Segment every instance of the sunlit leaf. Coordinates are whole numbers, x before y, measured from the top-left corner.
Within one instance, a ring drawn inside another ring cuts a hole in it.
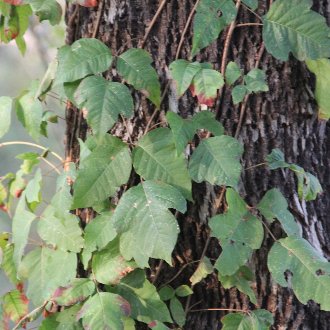
[[[78,319],[82,318],[84,329],[123,329],[123,322],[122,317],[130,315],[131,310],[130,305],[125,299],[120,296],[116,294],[105,292],[101,292],[96,294],[90,298],[85,303],[82,308],[79,312],[77,318]]]
[[[26,255],[23,259],[18,270],[20,278],[28,281],[27,295],[37,307],[40,305],[46,300],[50,298],[58,287],[66,287],[76,276],[77,258],[76,254],[59,250],[53,250],[46,247],[41,248],[37,248]]]
[[[15,322],[19,321],[20,319],[28,313],[28,300],[25,295],[21,292],[17,290],[12,290],[4,295],[2,298],[4,315],[10,319]]]
[[[10,97],[2,96],[0,98],[0,138],[4,136],[8,131],[10,127],[11,123],[11,114],[12,104],[12,100]]]
[[[185,297],[193,294],[193,292],[191,288],[189,286],[185,285],[182,285],[175,289],[175,294],[180,297]]]
[[[152,59],[148,52],[142,49],[131,48],[127,51],[119,56],[117,60],[117,69],[120,75],[130,84],[136,89],[143,92],[158,108],[160,105],[160,84],[158,78],[156,70],[151,66]]]
[[[19,159],[23,160],[23,162],[21,166],[21,168],[25,175],[31,173],[34,167],[34,166],[38,165],[40,161],[39,159],[40,155],[38,153],[30,152],[25,152],[27,153],[23,153],[16,156],[17,159]]]
[[[209,225],[212,231],[212,236],[217,237],[219,240],[222,250],[220,256],[216,262],[215,267],[221,275],[234,275],[241,266],[245,264],[255,249],[259,249],[264,237],[264,233],[262,224],[260,220],[250,213],[248,207],[238,193],[232,189],[228,189],[226,193],[226,199],[228,204],[228,208],[226,213],[211,218]]]
[[[214,268],[210,261],[207,257],[204,257],[200,263],[199,264],[196,270],[192,276],[190,277],[190,281],[192,285],[194,285],[198,283],[202,280],[208,276],[206,275],[212,274],[214,270]]]
[[[12,283],[16,285],[19,281],[17,277],[17,269],[13,259],[14,253],[14,245],[12,244],[8,244],[2,249],[3,253],[3,259],[1,264],[1,268]]]
[[[330,79],[330,61],[327,59],[320,59],[318,60],[307,60],[306,62],[308,69],[316,75],[315,97],[319,107],[319,118],[327,120],[330,118],[330,95],[329,91]]]
[[[27,243],[31,225],[36,218],[35,214],[28,211],[25,196],[25,192],[23,192],[16,209],[15,214],[13,218],[12,233],[12,240],[14,244],[14,254],[13,258],[17,267],[19,265],[22,256],[24,252],[24,249]]]
[[[95,292],[95,284],[92,280],[85,278],[76,278],[71,282],[69,286],[61,287],[57,289],[53,296],[53,300],[58,304],[62,306],[70,306],[82,301],[86,299]]]
[[[53,0],[28,0],[27,3],[29,3],[34,13],[38,16],[40,21],[49,20],[49,21],[52,25],[56,25],[57,24],[61,21],[62,11],[60,4],[57,1]]]
[[[26,187],[25,192],[25,196],[27,204],[27,205],[32,212],[34,212],[36,208],[41,202],[41,187],[42,177],[40,168],[36,171],[35,175],[32,180],[30,180]]]
[[[171,265],[171,254],[176,243],[179,227],[175,218],[168,209],[172,208],[184,213],[186,210],[186,201],[179,191],[175,188],[167,184],[153,181],[146,181],[136,186],[129,189],[121,198],[112,218],[115,228],[120,235],[120,250],[126,260],[134,259],[140,267],[147,267],[149,258],[156,258],[163,259]]]
[[[96,280],[100,283],[105,284],[110,284],[114,285],[119,283],[121,279],[131,272],[136,268],[135,262],[131,261],[126,261],[120,253],[119,246],[119,240],[117,239],[107,245],[107,247],[102,250],[93,254],[92,267]]]

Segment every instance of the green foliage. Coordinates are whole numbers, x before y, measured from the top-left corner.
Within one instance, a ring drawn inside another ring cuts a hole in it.
[[[154,130],[153,130],[140,139],[137,146],[133,151],[133,165],[136,172],[146,180],[158,180],[175,186],[186,198],[191,200],[191,181],[188,172],[186,163],[182,153],[178,155],[171,130],[167,128],[159,128]]]
[[[330,96],[328,92],[328,87],[330,83],[330,61],[327,59],[320,59],[316,60],[307,60],[306,63],[310,71],[316,75],[316,79],[315,98],[318,104],[319,108],[319,118],[327,120],[330,119]]]
[[[4,136],[8,131],[10,127],[11,121],[11,119],[12,99],[8,97],[4,96],[0,97],[0,138]]]
[[[259,309],[251,312],[249,314],[235,313],[229,314],[222,318],[223,328],[221,329],[226,330],[248,329],[250,330],[269,330],[274,321],[271,313],[263,309]]]
[[[210,261],[207,257],[204,257],[200,262],[196,270],[192,276],[190,277],[190,281],[192,285],[194,285],[198,283],[208,276],[208,275],[213,273],[214,269],[214,268]]]
[[[319,181],[316,177],[299,166],[295,164],[287,163],[284,158],[284,155],[281,150],[277,149],[273,149],[271,153],[266,158],[269,168],[273,170],[280,168],[288,168],[295,173],[298,183],[298,194],[300,198],[307,201],[311,201],[316,199],[318,195],[323,192],[322,186]]]
[[[197,182],[207,181],[212,184],[231,186],[236,187],[240,178],[241,170],[241,165],[239,160],[243,152],[243,148],[237,140],[231,137],[222,135],[224,136],[215,137],[203,140],[193,153],[189,163],[189,172],[192,179]]]
[[[193,27],[193,42],[192,46],[191,57],[193,57],[202,49],[206,47],[212,43],[219,35],[221,31],[225,28],[225,26],[235,19],[237,12],[234,2],[231,0],[201,0],[197,8],[194,20]],[[223,14],[219,17],[219,11]]]
[[[304,239],[290,236],[275,243],[269,253],[268,258],[268,267],[274,279],[283,287],[287,287],[289,281],[285,274],[288,270],[290,273],[290,285],[294,291],[296,296],[302,303],[306,304],[308,300],[312,299],[321,305],[321,310],[330,311],[329,287],[330,289],[330,263]]]
[[[130,153],[126,144],[119,139],[108,134],[104,134],[95,148],[94,147],[89,156],[84,159],[80,166],[76,180],[74,184],[74,192],[72,209],[92,206],[98,202],[104,200],[115,193],[116,189],[121,185],[128,181],[132,166]]]
[[[167,184],[153,181],[145,181],[137,186],[129,189],[122,197],[115,210],[112,220],[117,231],[120,236],[120,250],[127,261],[133,258],[140,267],[148,267],[148,262],[149,258],[160,258],[171,264],[171,254],[174,248],[179,230],[179,227],[174,216],[169,212],[168,208],[172,208],[184,213],[186,210],[186,203],[180,192],[175,188]]]
[[[130,315],[130,306],[128,302],[120,296],[116,294],[105,292],[101,292],[96,294],[87,300],[79,312],[77,318],[80,319],[82,318],[84,329],[123,329],[123,322],[122,317]]]
[[[249,208],[241,198],[238,193],[232,189],[228,189],[226,195],[228,205],[228,209],[226,213],[213,217],[210,221],[209,225],[212,231],[212,236],[217,237],[219,240],[222,248],[222,252],[215,264],[215,267],[221,275],[233,275],[240,267],[246,263],[255,249],[259,249],[263,240],[264,234],[262,224],[253,214],[249,212]]]
[[[61,47],[41,82],[35,82],[16,98],[0,97],[0,138],[7,133],[11,124],[12,109],[29,134],[36,140],[47,135],[47,123],[56,123],[58,116],[44,108],[50,92],[56,92],[62,102],[70,101],[88,122],[87,139],[79,139],[80,150],[79,163],[70,163],[43,146],[25,143],[43,150],[43,154],[27,151],[17,156],[22,162],[19,171],[2,175],[0,185],[0,209],[13,215],[12,234],[0,233],[0,268],[17,288],[4,294],[0,308],[0,328],[9,328],[9,321],[19,325],[22,318],[28,322],[40,316],[44,310],[51,315],[41,322],[40,330],[59,329],[73,330],[92,329],[135,329],[135,321],[145,322],[152,329],[162,330],[186,325],[186,313],[180,301],[193,294],[193,287],[215,271],[224,289],[236,288],[248,296],[253,304],[258,304],[252,285],[254,274],[246,265],[253,252],[261,247],[264,236],[261,215],[270,223],[277,219],[288,237],[280,239],[271,234],[276,241],[268,255],[268,267],[275,281],[284,286],[290,286],[302,304],[314,299],[325,310],[330,311],[329,289],[330,267],[328,261],[301,236],[300,228],[279,189],[269,189],[257,205],[248,206],[237,191],[245,191],[241,181],[243,148],[237,139],[224,134],[224,127],[215,117],[221,117],[218,107],[215,112],[192,109],[185,113],[187,120],[172,111],[165,116],[170,127],[157,128],[142,134],[143,129],[129,136],[129,144],[109,134],[110,129],[121,137],[122,122],[117,126],[120,116],[128,118],[134,114],[132,91],[125,84],[131,85],[146,96],[159,109],[161,104],[161,88],[158,75],[152,65],[153,59],[148,52],[140,48],[133,48],[113,57],[109,48],[96,38],[82,38],[71,45]],[[305,60],[309,68],[316,76],[316,99],[320,108],[319,118],[328,119],[329,30],[323,17],[311,10],[311,0],[276,0],[263,18],[263,41],[268,51],[278,59],[286,60],[291,52],[298,60]],[[170,265],[180,229],[176,216],[186,212],[187,200],[193,204],[192,180],[198,183],[206,182],[227,189],[226,201],[221,201],[225,211],[209,219],[210,234],[219,240],[222,252],[216,262],[203,255],[190,279],[191,287],[182,283],[176,289],[171,282],[159,290],[147,279],[144,268],[149,268],[149,258],[165,260]],[[225,83],[236,105],[253,93],[268,92],[266,72],[257,68],[247,72],[232,60],[227,64],[224,77],[216,68],[217,64],[179,59],[169,64],[170,74],[176,85],[176,93],[179,98],[189,89],[202,109],[213,106]],[[24,35],[32,13],[54,25],[61,20],[61,8],[55,0],[29,0],[22,5],[19,0],[0,1],[0,41],[7,43],[14,38],[21,52],[25,51]],[[234,0],[201,0],[198,4],[193,23],[191,58],[218,38],[221,31],[238,17]],[[288,163],[279,149],[274,149],[266,159],[269,169],[287,169],[296,173],[298,197],[307,201],[315,200],[322,188],[317,178],[296,164]],[[268,329],[274,323],[270,312],[260,309],[226,315],[223,319],[223,329]],[[52,161],[51,155],[60,160],[66,169],[58,176],[54,194],[46,208],[42,208],[44,178],[47,174],[39,163],[44,159],[57,173],[61,167]],[[241,10],[247,6],[249,11],[258,9],[258,0],[242,0]],[[30,227],[36,219],[40,242],[29,238]],[[27,243],[38,244],[25,255]],[[28,315],[29,302],[36,308]],[[84,7],[96,5],[79,1]],[[26,297],[22,282],[27,282]],[[161,114],[159,124],[166,125]],[[107,81],[107,76],[113,76],[115,81]],[[51,312],[57,305],[59,312]],[[111,74],[100,74],[112,69]]]
[[[272,189],[268,191],[260,202],[257,207],[261,213],[269,222],[273,222],[276,218],[281,224],[285,232],[289,235],[295,235],[300,236],[300,231],[299,227],[295,221],[293,216],[288,210],[288,205],[286,200],[278,189]]]
[[[129,118],[133,113],[133,101],[129,90],[125,85],[114,82],[109,82],[102,77],[96,76],[86,77],[80,84],[75,93],[75,98],[77,105],[83,110],[88,123],[97,136],[110,130],[117,121],[119,113]]]
[[[280,60],[286,61],[290,52],[299,60],[316,59],[329,56],[329,45],[330,47],[329,30],[325,18],[310,9],[312,4],[310,0],[294,0],[290,1],[284,0],[278,0],[273,3],[268,12],[263,19],[264,24],[263,29],[263,38],[267,51]]]
[[[58,84],[68,82],[72,82],[83,78],[89,75],[103,72],[110,67],[112,60],[112,56],[108,47],[98,40],[90,38],[90,39],[83,38],[76,41],[70,46],[64,46],[60,48],[57,55],[58,65],[55,82]]]
[[[132,48],[127,51],[119,56],[117,60],[117,69],[119,73],[129,84],[133,85],[135,89],[142,91],[158,108],[160,105],[160,85],[157,74],[154,68],[151,66],[152,60],[151,56],[145,50]]]
[[[229,289],[233,287],[235,287],[240,291],[247,295],[250,299],[252,303],[256,305],[257,303],[256,297],[254,292],[250,286],[250,282],[254,280],[254,275],[251,270],[247,267],[245,266],[241,266],[235,274],[231,275],[221,275],[221,273],[218,274],[219,281],[220,281],[222,285],[225,289]]]

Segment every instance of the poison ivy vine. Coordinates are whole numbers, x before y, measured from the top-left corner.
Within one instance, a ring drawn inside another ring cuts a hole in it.
[[[247,205],[238,190],[242,169],[241,158],[245,149],[237,139],[228,135],[212,110],[220,90],[226,85],[231,91],[234,104],[241,103],[250,93],[268,92],[266,73],[256,67],[248,72],[233,61],[228,63],[223,72],[216,71],[211,64],[191,60],[204,48],[210,45],[228,25],[236,22],[240,1],[224,0],[200,0],[194,17],[192,49],[189,59],[177,59],[170,64],[170,73],[180,97],[189,90],[203,110],[186,120],[173,112],[167,112],[165,127],[150,130],[136,141],[128,143],[109,133],[121,118],[130,118],[134,112],[132,88],[144,94],[157,109],[161,104],[161,86],[150,55],[143,49],[131,48],[115,56],[105,44],[94,38],[83,38],[61,48],[41,82],[34,82],[16,98],[0,97],[0,137],[4,136],[9,129],[12,110],[34,140],[47,135],[47,125],[58,119],[45,110],[44,104],[50,92],[56,92],[61,101],[69,101],[80,109],[90,128],[90,133],[85,141],[80,141],[79,165],[65,161],[55,153],[40,145],[24,142],[31,150],[16,157],[23,161],[19,171],[2,175],[0,185],[0,208],[12,217],[12,233],[0,233],[0,267],[15,287],[1,298],[0,329],[17,328],[45,314],[39,329],[134,329],[137,320],[154,329],[181,328],[185,325],[186,313],[181,304],[181,299],[193,294],[193,286],[214,271],[224,288],[235,287],[248,296],[256,310],[231,312],[222,319],[224,329],[267,329],[274,323],[271,312],[257,308],[257,299],[251,284],[254,273],[246,266],[253,253],[261,247],[265,234],[263,225],[277,220],[284,230],[281,237],[272,236],[275,241],[268,255],[268,268],[274,280],[283,287],[290,286],[298,299],[305,304],[311,299],[320,304],[322,310],[330,311],[330,263],[305,240],[284,196],[278,188],[270,189],[256,205]],[[323,17],[312,10],[310,0],[276,0],[260,21],[266,50],[277,59],[285,61],[290,54],[306,64],[316,76],[316,99],[320,107],[320,119],[330,119],[328,96],[330,31]],[[193,203],[192,180],[226,188],[226,211],[209,219],[210,234],[218,240],[223,251],[216,261],[203,256],[190,280],[190,284],[175,288],[169,283],[158,289],[146,277],[144,269],[149,267],[150,258],[161,259],[171,265],[171,257],[180,230],[173,210],[185,214],[188,201]],[[61,8],[55,0],[38,1],[0,0],[0,40],[5,43],[14,39],[23,54],[26,48],[23,36],[28,27],[29,16],[33,14],[53,24],[60,22]],[[323,190],[316,177],[299,166],[286,162],[282,151],[274,148],[264,161],[270,170],[279,169],[293,171],[297,177],[299,199],[313,201]],[[39,166],[41,161],[47,162],[58,175],[56,191],[47,208],[41,209],[43,174]],[[31,227],[34,223],[40,239],[36,248],[26,252]],[[100,74],[114,67],[122,82],[107,80]],[[84,223],[74,210],[88,208],[95,215]],[[252,11],[258,8],[258,0],[241,0]],[[129,179],[133,171],[142,180],[136,186],[129,185]],[[199,142],[189,158],[184,152],[193,140]],[[93,0],[78,3],[87,6],[98,5]],[[3,142],[1,148],[18,142]],[[78,264],[84,271],[77,274]],[[201,130],[208,131],[206,135],[198,134]],[[29,302],[35,307],[29,311]]]

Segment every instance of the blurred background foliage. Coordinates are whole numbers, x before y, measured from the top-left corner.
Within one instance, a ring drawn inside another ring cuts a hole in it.
[[[65,29],[64,22],[54,27],[49,25],[48,21],[39,22],[36,17],[31,17],[30,23],[30,27],[24,37],[27,45],[27,50],[24,57],[19,51],[14,41],[6,45],[0,43],[0,96],[5,96],[16,97],[24,90],[28,88],[33,80],[42,78],[47,69],[48,65],[54,58],[58,48],[64,44]],[[65,116],[65,106],[57,101],[48,98],[44,109],[53,112],[59,116],[57,124],[48,124],[48,138],[42,138],[37,143],[54,151],[64,157],[64,135],[65,123],[63,119]],[[40,151],[32,147],[24,146],[7,146],[0,148],[0,177],[9,172],[16,172],[19,168],[22,161],[14,157],[18,154],[29,151],[34,152]],[[35,142],[25,131],[21,123],[17,121],[14,114],[12,114],[12,123],[10,131],[2,138],[0,142],[11,141],[24,141]],[[43,172],[48,174],[43,181],[43,194],[45,201],[49,200],[56,182],[56,174],[47,164],[43,163],[42,167]],[[11,220],[7,214],[0,210],[0,232],[7,231],[11,231]],[[0,296],[8,291],[11,286],[0,270]]]

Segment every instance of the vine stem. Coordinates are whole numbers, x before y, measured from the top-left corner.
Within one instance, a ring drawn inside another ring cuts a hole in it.
[[[92,36],[92,38],[95,38],[97,35],[99,28],[102,14],[104,2],[104,0],[100,0],[97,13],[96,21],[94,29]]]
[[[17,324],[12,330],[16,330],[19,329],[19,328],[24,321],[28,319],[28,318],[32,316],[40,310],[44,309],[48,303],[48,301],[45,301],[42,305],[36,308],[29,313],[27,314],[21,319],[20,320]]]
[[[266,230],[276,243],[278,241],[275,236],[268,227],[266,223],[265,224],[264,220],[259,218],[266,229]]]
[[[200,1],[201,0],[197,0],[189,15],[183,31],[181,37],[177,50],[175,58],[177,60],[180,54],[180,53],[184,40],[186,34],[192,20],[194,14]],[[242,0],[237,0],[240,1]]]
[[[263,24],[261,23],[239,23],[241,24],[237,24],[236,27],[237,29],[237,27],[241,27],[256,26],[263,26]]]
[[[262,21],[262,17],[256,13],[256,12],[251,9],[246,5],[243,3],[241,4],[249,11],[253,14],[260,20]]]
[[[239,309],[223,308],[210,308],[206,309],[202,309],[190,310],[189,313],[192,312],[196,312],[213,311],[224,311],[235,312],[239,312],[247,314],[251,313],[250,312],[250,311]]]
[[[154,25],[162,11],[167,1],[168,0],[163,0],[157,10],[155,14],[146,31],[140,46],[142,48],[144,48],[145,43]]]
[[[52,151],[49,151],[49,149],[37,144],[24,141],[10,141],[6,142],[0,143],[0,148],[5,146],[16,145],[26,145],[40,149],[44,151],[48,151],[55,157],[63,163],[64,163],[64,161],[61,156],[60,156],[56,153]]]
[[[56,166],[45,158],[44,157],[40,157],[44,162],[48,164],[51,168],[59,174],[61,174],[61,173]]]

